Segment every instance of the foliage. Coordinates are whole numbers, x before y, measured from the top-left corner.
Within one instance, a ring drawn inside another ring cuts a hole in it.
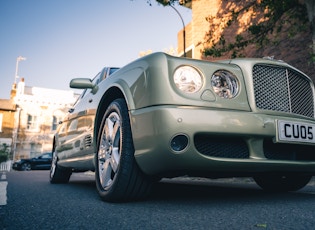
[[[172,3],[173,2],[175,1],[170,2],[172,1],[168,0],[156,0],[156,1],[164,6],[165,6]]]
[[[307,25],[307,14],[305,5],[300,4],[298,0],[253,0],[245,1],[239,0],[237,5],[226,0],[222,0],[222,7],[220,12],[218,12],[216,16],[207,18],[207,20],[210,24],[210,29],[206,37],[206,43],[207,45],[203,52],[205,56],[220,57],[229,54],[233,58],[243,56],[243,51],[248,45],[255,44],[258,49],[270,44],[277,44],[277,37],[282,31],[285,24],[286,28],[290,28],[288,32],[288,37],[292,37],[301,31],[307,29],[305,26],[300,25]],[[235,36],[234,38],[227,40],[225,34],[226,31],[235,29],[237,26],[245,28],[245,30]],[[242,24],[240,22],[244,15],[251,18],[250,23]]]
[[[7,161],[9,157],[8,158],[9,154],[9,148],[6,144],[2,144],[4,145],[0,146],[0,163],[3,162]]]
[[[159,4],[163,4],[161,5],[166,6],[170,4],[173,5],[176,3],[180,4],[181,5],[182,5],[186,3],[186,0],[154,0]],[[151,7],[152,3],[151,0],[147,0],[147,2]]]

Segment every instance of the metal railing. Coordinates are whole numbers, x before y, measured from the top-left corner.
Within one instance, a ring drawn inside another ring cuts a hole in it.
[[[11,170],[12,162],[11,160],[8,161],[0,163],[0,171],[10,171]]]

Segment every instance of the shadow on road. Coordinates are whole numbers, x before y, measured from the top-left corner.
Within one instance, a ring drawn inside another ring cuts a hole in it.
[[[77,187],[87,187],[85,188],[91,187],[95,188],[95,179],[93,174],[81,173],[73,173],[70,178],[69,184],[71,185],[75,185]]]
[[[273,193],[264,191],[257,186],[255,182],[250,178],[234,179],[228,179],[212,180],[200,178],[176,178],[174,179],[164,179],[154,185],[149,196],[145,201],[146,202],[164,201],[195,202],[221,202],[223,203],[227,201],[232,202],[260,200],[268,201],[277,200],[285,200],[296,201],[299,199],[315,199],[315,185],[313,184],[307,186],[303,189],[296,192],[282,193]],[[73,186],[73,189],[78,189],[96,192],[95,178],[92,176],[73,174],[68,185]]]
[[[306,198],[315,199],[315,188],[310,186],[296,192],[280,193],[275,193],[263,191],[253,182],[248,179],[241,179],[236,181],[226,180],[207,180],[195,181],[190,179],[182,180],[170,179],[172,180],[163,180],[155,185],[149,198],[151,200],[160,200],[189,201],[194,202],[198,201],[225,202],[237,201],[262,200],[284,200],[288,199],[292,201],[298,199],[304,199]]]

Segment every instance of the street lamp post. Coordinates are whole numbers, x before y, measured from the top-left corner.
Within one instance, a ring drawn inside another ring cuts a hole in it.
[[[25,59],[27,58],[20,56],[18,56],[16,62],[16,66],[15,77],[14,82],[16,85],[17,81],[16,83],[18,76],[18,69],[19,61],[27,60]]]
[[[19,128],[19,122],[20,118],[21,108],[17,107],[17,113],[15,115],[14,120],[14,124],[12,136],[13,148],[13,161],[14,161],[16,156],[17,140]],[[26,58],[21,56],[18,56],[16,60],[16,67],[14,79],[14,84],[16,88],[16,86],[18,75],[18,66],[20,61],[22,61],[26,60]]]
[[[186,41],[185,36],[185,24],[183,19],[181,15],[177,9],[169,2],[168,1],[168,5],[176,11],[176,12],[179,16],[182,22],[183,26],[183,45],[184,57],[186,57],[186,43],[185,39]]]
[[[19,130],[20,122],[21,108],[19,107],[17,107],[17,115],[16,113],[14,118],[15,120],[15,125],[14,123],[15,127],[13,129],[13,139],[12,137],[13,141],[13,161],[15,161],[17,145],[17,139]]]

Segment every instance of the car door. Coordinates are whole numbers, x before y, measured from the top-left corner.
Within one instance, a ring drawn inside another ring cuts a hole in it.
[[[66,135],[63,137],[63,141],[61,145],[63,146],[63,152],[60,157],[60,159],[71,159],[72,164],[76,164],[80,161],[83,161],[87,159],[91,159],[92,156],[94,156],[93,141],[93,134],[94,122],[97,106],[94,102],[94,95],[91,89],[86,89],[82,94],[78,100],[73,107],[69,111],[68,115],[65,122],[67,127]],[[95,76],[92,82],[97,85],[103,79],[104,71],[102,71]],[[74,167],[78,167],[78,165],[73,165]]]

